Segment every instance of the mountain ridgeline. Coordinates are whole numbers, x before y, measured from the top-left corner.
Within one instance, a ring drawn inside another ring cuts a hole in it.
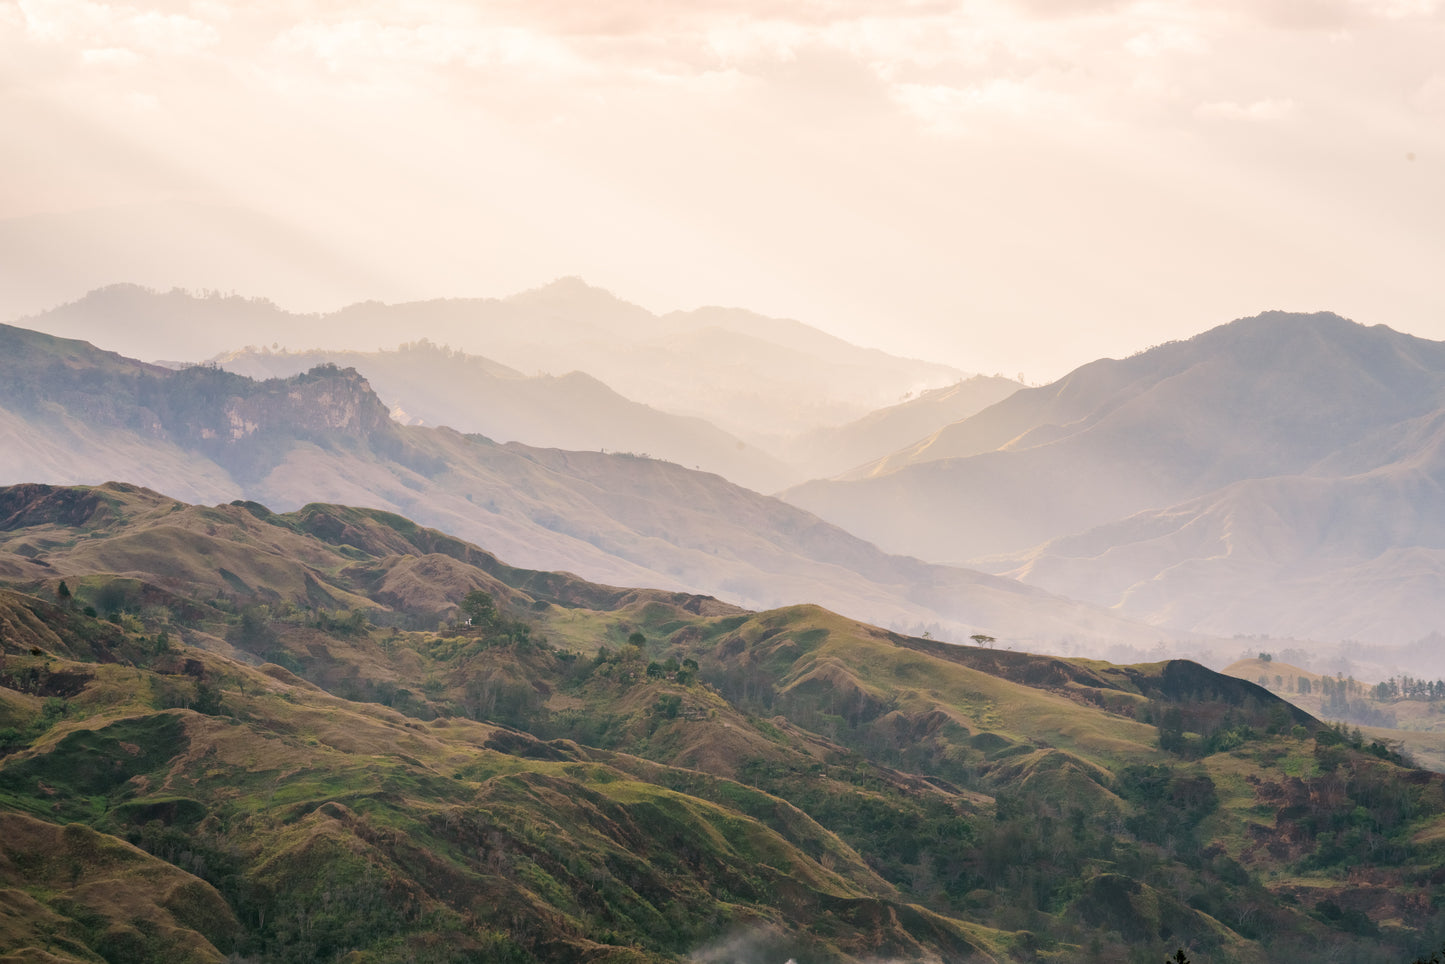
[[[0,482],[49,481],[94,484],[116,477],[202,503],[247,499],[287,510],[318,500],[371,506],[397,512],[476,541],[525,566],[574,572],[598,581],[703,592],[759,608],[810,601],[874,622],[965,637],[978,631],[1010,640],[1103,640],[1153,646],[1159,631],[1003,578],[889,555],[799,509],[687,467],[635,455],[533,448],[446,429],[397,424],[360,373],[326,366],[287,379],[258,381],[206,366],[173,371],[24,329],[0,327],[0,375],[8,393],[0,398],[0,428],[14,460],[0,467]]]
[[[979,566],[1161,626],[1212,634],[1244,633],[1389,643],[1411,642],[1445,626],[1445,500],[1441,432],[1445,430],[1445,345],[1329,315],[1270,312],[1120,360],[1094,361],[1049,386],[1027,389],[839,480],[809,482],[783,497],[886,548],[942,563]]]
[[[689,960],[1150,961],[1181,947],[1195,960],[1260,962],[1328,954],[1343,962],[1406,961],[1439,933],[1445,777],[1412,769],[1390,748],[1323,725],[1258,686],[1182,661],[1122,667],[901,636],[806,605],[754,613],[704,595],[598,585],[567,574],[515,568],[476,546],[387,512],[321,503],[278,514],[256,502],[192,506],[130,484],[72,487],[29,484],[0,489],[0,888],[0,954],[47,954],[46,960],[667,962]]]
[[[574,371],[561,376],[524,374],[479,356],[469,355],[424,341],[407,344],[394,351],[364,352],[320,351],[297,352],[243,351],[226,353],[215,360],[221,368],[257,379],[288,378],[328,364],[362,371],[379,396],[391,406],[395,418],[406,423],[448,427],[501,442],[518,441],[533,447],[637,453],[712,472],[758,492],[771,492],[807,477],[777,458],[699,418],[674,415],[625,399],[592,376]]]
[[[299,376],[315,360],[372,373],[398,418],[448,426],[473,435],[371,433],[400,449],[338,444],[315,423],[234,439],[237,423],[218,422],[206,448],[182,431],[131,439],[95,435],[90,424],[115,415],[100,392],[54,397],[35,372],[17,372],[0,427],[27,473],[6,478],[95,482],[122,477],[203,502],[243,496],[290,509],[314,498],[382,506],[473,537],[531,566],[572,569],[594,579],[719,593],[759,607],[811,598],[885,625],[1065,646],[1096,643],[1104,633],[1145,650],[1162,640],[1251,635],[1406,645],[1445,629],[1445,474],[1440,471],[1445,414],[1445,345],[1324,314],[1269,312],[1119,360],[1096,360],[1050,385],[1026,389],[857,348],[799,323],[715,308],[659,316],[570,278],[511,298],[355,305],[328,315],[298,316],[261,301],[114,286],[34,318],[47,328],[111,340],[142,325],[183,355],[244,330],[247,340],[330,341],[329,351],[250,350],[216,357],[248,373]],[[639,456],[717,473],[760,491],[819,475],[782,491],[782,499],[890,552],[922,561],[827,572],[833,560],[808,550],[798,566],[791,532],[824,530],[770,507],[757,539],[732,525],[737,499]],[[1007,577],[984,592],[1001,600],[1021,584],[1046,591],[1026,607],[981,605],[980,577],[957,566]],[[355,350],[399,327],[460,347],[417,342],[396,351]],[[632,453],[637,473],[580,452]],[[43,400],[59,439],[29,424]],[[248,397],[241,383],[203,387]]]
[[[758,492],[768,493],[811,478],[831,476],[886,455],[912,440],[974,413],[1014,392],[1020,383],[1001,377],[975,376],[945,387],[932,389],[842,425],[821,426],[795,434],[782,434],[776,425],[746,441],[698,417],[680,416],[626,399],[586,372],[529,376],[494,361],[421,340],[387,351],[279,351],[253,348],[224,353],[213,360],[224,369],[258,379],[285,378],[328,364],[360,370],[403,423],[445,426],[504,442],[517,441],[534,447],[638,453],[711,472]]]
[[[230,296],[196,297],[182,291],[158,292],[128,284],[96,290],[82,299],[25,319],[26,326],[117,348],[133,356],[198,361],[238,349],[237,337],[250,344],[370,352],[421,336],[526,374],[585,372],[632,401],[683,416],[699,417],[748,443],[772,435],[788,436],[862,417],[909,394],[954,383],[964,374],[946,366],[864,349],[796,321],[765,317],[737,309],[707,308],[657,315],[572,277],[506,298],[445,299],[390,305],[370,301],[319,315],[297,315],[264,300]]]

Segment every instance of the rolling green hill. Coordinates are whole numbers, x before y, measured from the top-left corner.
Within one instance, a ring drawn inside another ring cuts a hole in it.
[[[56,960],[653,961],[686,960],[1151,961],[1184,946],[1195,961],[1264,961],[1329,952],[1340,961],[1402,961],[1433,944],[1442,921],[1445,777],[1403,767],[1384,745],[1354,742],[1255,685],[1182,661],[1123,667],[898,636],[809,605],[753,613],[706,596],[601,586],[567,575],[513,568],[474,546],[387,512],[317,504],[279,515],[255,503],[190,506],[130,485],[72,488],[29,485],[0,490],[0,813],[0,953]]]

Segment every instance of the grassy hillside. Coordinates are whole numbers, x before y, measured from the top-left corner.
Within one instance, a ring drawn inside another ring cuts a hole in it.
[[[753,613],[701,595],[603,587],[563,574],[514,569],[472,545],[383,512],[319,505],[280,515],[254,504],[190,507],[135,488],[61,489],[33,486],[0,492],[0,562],[12,588],[0,593],[0,850],[8,914],[0,914],[0,954],[45,949],[57,960],[121,959],[667,961],[716,952],[778,960],[1153,960],[1183,945],[1195,960],[1260,962],[1330,950],[1339,961],[1401,961],[1427,948],[1438,932],[1445,798],[1441,776],[1402,767],[1388,748],[1343,737],[1258,686],[1183,661],[1128,667],[904,638],[808,605]]]
[[[1362,682],[1351,677],[1323,675],[1271,658],[1241,659],[1223,669],[1224,674],[1252,680],[1318,718],[1358,729],[1365,737],[1398,747],[1422,766],[1445,773],[1445,682],[1402,675],[1378,682]]]

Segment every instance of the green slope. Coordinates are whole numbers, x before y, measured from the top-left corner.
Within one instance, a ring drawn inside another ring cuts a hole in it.
[[[10,878],[0,919],[0,954],[62,946],[72,960],[119,959],[108,940],[165,941],[197,959],[667,961],[735,946],[765,960],[1153,960],[1184,946],[1195,960],[1267,961],[1329,950],[1340,961],[1399,961],[1423,950],[1438,934],[1445,799],[1441,776],[1403,767],[1384,745],[1358,745],[1252,684],[1183,661],[1124,667],[904,638],[807,605],[753,614],[705,596],[600,586],[563,574],[514,569],[472,545],[381,511],[318,505],[279,515],[251,503],[198,508],[119,484],[91,490],[30,486],[0,490],[0,560],[15,576],[0,596],[0,816],[29,828],[4,837],[5,866],[50,865],[49,878]],[[125,872],[105,870],[89,853],[126,853]],[[59,835],[93,841],[77,857]]]

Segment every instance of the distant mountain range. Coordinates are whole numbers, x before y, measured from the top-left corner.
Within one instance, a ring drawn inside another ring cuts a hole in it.
[[[292,388],[262,387],[226,372],[149,368],[53,345],[13,374],[0,429],[19,466],[9,480],[99,481],[124,477],[202,502],[245,496],[289,508],[317,498],[384,506],[471,537],[530,566],[570,569],[603,581],[704,591],[760,608],[808,598],[872,622],[1028,639],[1099,638],[1154,645],[1150,637],[1259,635],[1404,644],[1445,628],[1445,502],[1439,447],[1445,424],[1445,346],[1326,314],[1266,313],[1124,359],[1092,362],[1049,386],[1019,389],[1006,379],[958,379],[843,423],[844,410],[944,371],[851,347],[804,326],[721,309],[658,317],[573,280],[504,300],[361,306],[307,319],[259,302],[113,287],[43,316],[48,324],[106,330],[137,317],[179,334],[215,323],[230,332],[376,330],[403,318],[421,330],[483,333],[498,353],[478,356],[418,340],[391,352],[236,350],[218,360],[253,375],[291,374],[323,359],[375,374],[385,405],[360,376],[306,375]],[[663,396],[690,377],[720,422],[675,414],[687,405],[649,406],[597,374],[601,371]],[[840,527],[836,530],[690,470],[697,467],[762,493],[812,473],[821,477],[786,490],[784,500]],[[144,373],[111,392],[56,364],[57,357]],[[556,377],[524,374],[552,343],[563,368],[585,357],[595,369]],[[1058,594],[1024,611],[1015,605],[1021,584]],[[427,431],[392,424],[387,411],[461,432]],[[767,413],[794,413],[752,434],[725,431],[726,421],[758,429]],[[793,404],[815,388],[831,401],[809,411]],[[140,391],[184,396],[173,412]],[[877,363],[880,375],[850,380],[848,370]],[[817,387],[853,382],[849,401]],[[96,432],[108,418],[132,433]],[[185,421],[209,405],[206,426]]]
[[[916,397],[877,410],[848,424],[817,428],[788,441],[778,454],[797,466],[802,477],[808,479],[833,477],[885,457],[942,428],[972,415],[1008,397],[1023,386],[1020,382],[1000,376],[977,375],[950,385],[925,391]]]
[[[119,478],[202,503],[248,498],[283,510],[325,500],[384,508],[459,534],[528,567],[568,570],[599,581],[705,592],[739,604],[762,607],[810,601],[883,624],[966,636],[977,631],[1015,645],[1040,640],[1155,645],[1160,632],[1008,579],[889,555],[793,506],[682,466],[633,455],[534,448],[436,428],[397,425],[361,374],[326,367],[288,379],[259,382],[213,367],[169,370],[26,329],[0,326],[0,442],[12,456],[0,470],[0,482],[46,481],[95,483]]]
[[[1445,495],[1440,433],[1445,426],[1445,345],[1327,315],[1272,312],[1120,360],[1095,361],[1049,386],[1027,389],[839,480],[809,482],[786,493],[785,498],[893,551],[951,564],[974,564],[1162,625],[1208,633],[1272,633],[1330,640],[1409,641],[1445,626]]]
[[[519,441],[534,447],[638,453],[715,473],[757,492],[768,493],[808,479],[831,476],[889,454],[917,438],[978,411],[1021,387],[1018,382],[998,376],[976,376],[879,410],[847,424],[817,428],[791,437],[772,436],[752,445],[700,418],[675,415],[626,399],[585,372],[529,376],[489,359],[419,340],[392,351],[364,352],[321,350],[293,352],[251,348],[221,354],[211,360],[224,369],[258,379],[289,377],[325,363],[358,369],[403,423],[446,426],[502,442]]]
[[[478,433],[498,442],[523,442],[533,447],[616,452],[644,455],[715,473],[757,492],[771,492],[806,477],[771,455],[700,418],[675,415],[628,400],[585,372],[529,376],[480,356],[469,355],[428,342],[410,343],[394,351],[366,352],[326,351],[279,352],[248,350],[227,353],[214,359],[221,368],[257,379],[289,377],[327,363],[358,370],[392,410],[393,417],[406,423],[449,427],[465,433]]]
[[[122,351],[133,357],[197,362],[239,348],[239,338],[254,346],[361,351],[388,349],[423,337],[528,374],[586,372],[628,399],[679,415],[700,417],[748,442],[785,437],[856,419],[913,394],[958,382],[965,374],[948,366],[898,357],[858,347],[796,321],[768,318],[737,309],[707,308],[658,316],[575,279],[564,280],[504,299],[448,299],[400,304],[362,303],[319,316],[287,313],[268,301],[230,296],[196,297],[180,290],[162,293],[131,285],[116,285],[26,319],[24,326]]]

